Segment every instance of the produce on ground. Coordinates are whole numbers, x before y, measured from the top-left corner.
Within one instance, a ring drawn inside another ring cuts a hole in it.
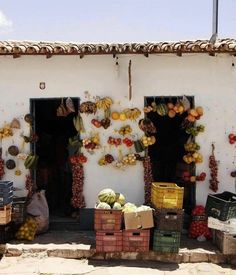
[[[217,161],[216,161],[214,152],[215,148],[214,144],[212,144],[212,153],[209,158],[209,167],[211,172],[210,174],[211,178],[210,179],[210,183],[209,187],[212,191],[217,192],[218,190],[219,181],[218,180],[218,166]]]
[[[146,205],[150,205],[151,201],[151,187],[153,180],[152,170],[150,157],[148,156],[143,158],[144,176],[144,181],[145,199],[145,203]]]
[[[189,228],[189,237],[192,238],[197,238],[201,236],[203,236],[208,239],[210,239],[212,236],[210,229],[208,228],[207,221],[207,217],[205,212],[205,208],[203,206],[199,205],[200,206],[197,206],[193,209],[191,214],[192,218],[192,221]]]
[[[86,206],[85,203],[83,192],[84,180],[84,172],[83,165],[79,164],[72,164],[72,196],[71,203],[74,208],[83,208]]]
[[[32,218],[28,218],[22,226],[20,227],[15,236],[16,236],[16,239],[21,240],[27,240],[32,241],[34,239],[37,229],[37,222]]]

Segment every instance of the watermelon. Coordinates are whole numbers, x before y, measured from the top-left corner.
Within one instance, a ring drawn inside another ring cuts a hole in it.
[[[125,204],[125,199],[124,195],[120,193],[116,193],[116,202],[117,202],[122,206],[126,205]]]
[[[111,209],[110,205],[104,202],[100,202],[96,207],[98,209]]]
[[[115,202],[112,208],[118,210],[120,210],[122,208],[120,203],[116,202]]]
[[[116,195],[114,191],[111,189],[108,188],[101,190],[98,195],[98,198],[100,202],[104,202],[110,205],[114,203],[116,200]]]
[[[161,103],[157,105],[157,111],[156,111],[160,116],[164,116],[168,114],[168,108],[166,104],[162,103]]]

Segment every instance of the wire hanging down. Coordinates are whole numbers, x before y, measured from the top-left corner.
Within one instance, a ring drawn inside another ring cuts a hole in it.
[[[131,80],[132,82],[131,75],[131,67],[132,63],[130,59],[129,63],[128,70],[129,86],[129,94],[128,98],[129,96],[129,102],[132,98],[132,87]]]

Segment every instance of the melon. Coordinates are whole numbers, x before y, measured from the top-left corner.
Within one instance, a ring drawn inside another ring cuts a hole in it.
[[[124,195],[120,193],[116,193],[116,202],[118,202],[122,207],[125,203],[125,199]]]
[[[120,203],[116,202],[115,202],[112,208],[117,210],[121,210],[122,207]]]
[[[104,202],[100,202],[96,207],[98,209],[111,209],[111,206],[108,204]]]
[[[157,105],[157,111],[156,111],[160,116],[164,116],[168,114],[168,108],[166,104],[161,103]]]
[[[114,191],[111,189],[108,188],[101,190],[98,195],[98,198],[100,202],[104,202],[110,205],[114,203],[116,200],[116,195]]]

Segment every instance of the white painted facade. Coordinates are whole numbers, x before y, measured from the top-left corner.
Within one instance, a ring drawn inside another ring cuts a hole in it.
[[[202,146],[200,151],[204,157],[204,163],[197,165],[197,172],[205,171],[207,175],[206,181],[197,183],[196,199],[198,204],[205,204],[207,195],[209,191],[209,177],[208,158],[211,152],[211,143],[215,141],[216,151],[216,157],[219,161],[219,192],[227,190],[235,193],[235,180],[230,176],[230,172],[236,168],[236,147],[228,143],[228,136],[230,132],[236,133],[236,69],[232,65],[232,57],[227,54],[217,55],[213,57],[206,54],[188,54],[181,57],[170,54],[156,55],[152,54],[147,58],[142,55],[120,55],[118,61],[120,65],[115,66],[115,59],[110,55],[86,56],[82,59],[77,56],[54,56],[48,60],[43,56],[23,56],[15,59],[10,56],[0,56],[0,127],[6,122],[10,122],[14,117],[21,118],[22,129],[13,131],[15,136],[2,140],[3,157],[6,161],[10,157],[4,154],[10,144],[17,144],[20,148],[22,143],[21,132],[27,133],[29,128],[23,119],[24,115],[29,112],[29,98],[80,97],[82,103],[85,99],[85,91],[89,91],[92,96],[111,96],[115,102],[111,109],[119,111],[127,107],[137,107],[142,109],[144,104],[144,96],[160,96],[168,95],[172,96],[191,95],[195,97],[195,105],[204,107],[205,112],[200,122],[206,126],[205,132],[197,137],[197,142]],[[144,198],[143,168],[140,163],[133,167],[128,167],[124,172],[111,167],[101,167],[96,164],[102,153],[100,149],[96,154],[91,156],[85,153],[90,158],[85,166],[85,180],[84,191],[87,207],[93,207],[96,201],[98,192],[105,187],[110,187],[126,195],[128,201],[142,205]],[[26,172],[20,160],[18,164],[24,173],[20,176],[15,176],[13,171],[7,169],[4,179],[13,180],[15,187],[24,189]],[[109,135],[114,134],[113,130],[118,129],[122,122],[112,121],[112,126],[106,130],[99,129],[101,138],[104,144]],[[128,65],[130,58],[132,62],[132,75],[133,97],[131,101],[128,100]],[[89,121],[94,117],[83,115],[87,133],[95,130]],[[46,84],[46,90],[40,90],[38,84],[43,80]],[[141,131],[132,123],[134,130],[141,136]],[[27,145],[24,152],[29,152]]]

